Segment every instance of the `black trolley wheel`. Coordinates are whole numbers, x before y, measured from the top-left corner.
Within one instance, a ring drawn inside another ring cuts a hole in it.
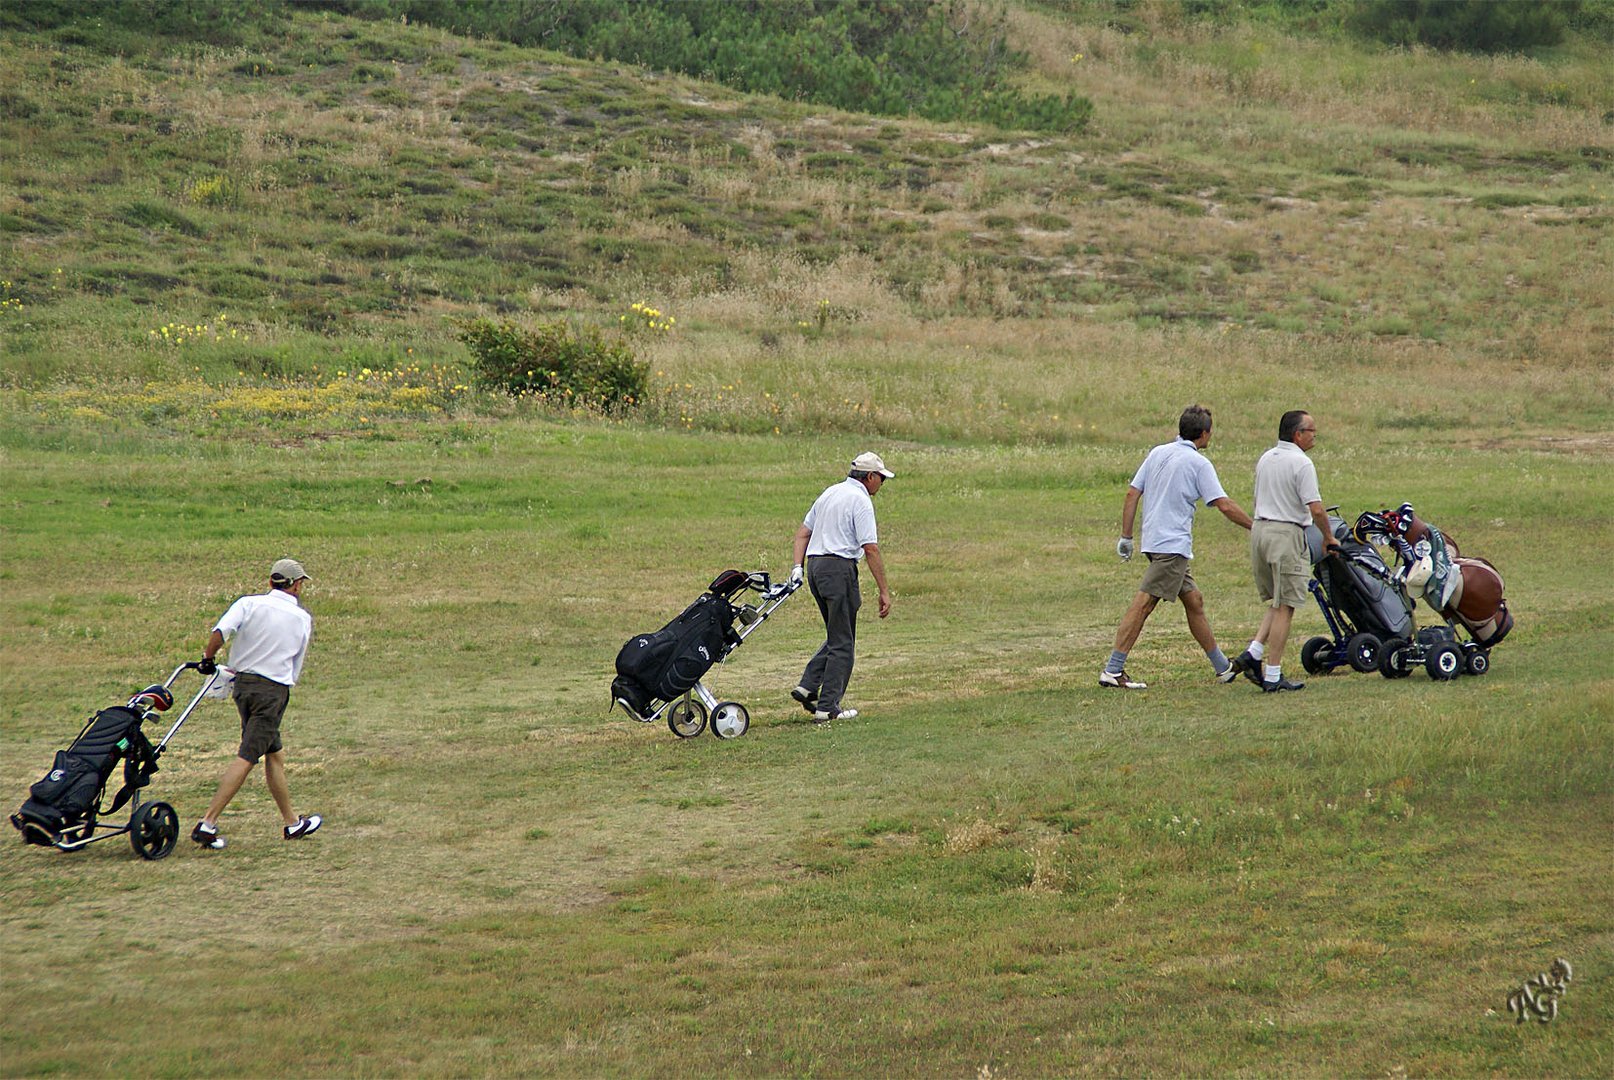
[[[1476,645],[1470,645],[1465,650],[1465,669],[1468,674],[1477,676],[1486,674],[1490,666],[1488,650]]]
[[[1360,632],[1351,637],[1347,643],[1346,652],[1348,661],[1354,670],[1365,673],[1377,670],[1381,647],[1380,639],[1372,633]]]
[[[1410,650],[1407,640],[1397,637],[1392,637],[1381,644],[1378,660],[1378,669],[1381,675],[1387,679],[1396,679],[1408,676],[1412,672],[1408,657]]]
[[[1453,679],[1462,672],[1465,665],[1460,647],[1450,642],[1442,642],[1431,649],[1425,659],[1425,667],[1430,677],[1438,681],[1445,681]]]
[[[741,703],[730,701],[719,702],[712,711],[710,719],[711,732],[716,737],[724,740],[737,738],[745,734],[749,727],[750,721],[748,710]]]
[[[1328,638],[1319,636],[1309,639],[1301,649],[1301,662],[1304,669],[1310,675],[1321,675],[1329,670],[1330,666],[1323,657],[1324,653],[1332,648],[1333,642]]]
[[[179,821],[175,809],[166,802],[157,801],[144,804],[133,815],[129,828],[131,844],[135,852],[144,860],[156,860],[166,857],[173,849],[179,835]]]
[[[700,735],[705,729],[707,722],[707,710],[703,702],[690,697],[685,697],[669,705],[667,712],[667,721],[669,729],[680,738],[693,738]]]

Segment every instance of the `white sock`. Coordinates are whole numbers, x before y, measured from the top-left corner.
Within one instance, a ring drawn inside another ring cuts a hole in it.
[[[1281,665],[1263,665],[1264,671],[1264,681],[1269,682],[1275,682],[1281,680]]]
[[[1252,658],[1258,661],[1262,660],[1264,656],[1264,645],[1261,641],[1252,641],[1247,650],[1250,654]]]

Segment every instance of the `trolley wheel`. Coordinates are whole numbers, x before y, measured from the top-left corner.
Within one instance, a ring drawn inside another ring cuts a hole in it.
[[[684,698],[672,703],[667,709],[667,721],[669,729],[680,738],[692,738],[701,734],[705,729],[707,722],[707,710],[702,702],[693,698]]]
[[[1377,670],[1381,647],[1381,643],[1375,634],[1363,632],[1352,636],[1347,643],[1347,659],[1354,670],[1365,673]]]
[[[1443,642],[1433,647],[1425,658],[1425,668],[1432,679],[1443,681],[1451,680],[1461,673],[1464,666],[1464,660],[1460,647],[1450,642]]]
[[[1487,674],[1490,665],[1489,661],[1488,650],[1480,647],[1471,645],[1465,652],[1465,669],[1468,674],[1477,676]]]
[[[1322,655],[1333,647],[1333,642],[1328,638],[1319,636],[1309,639],[1302,648],[1301,653],[1302,666],[1307,673],[1313,675],[1321,675],[1329,670],[1329,666]]]
[[[1379,654],[1378,669],[1381,675],[1388,679],[1397,679],[1411,674],[1410,649],[1407,641],[1398,637],[1392,637],[1382,643]]]
[[[720,739],[733,739],[745,734],[749,727],[750,721],[748,711],[744,706],[736,702],[726,701],[718,703],[711,713],[711,733]]]
[[[130,837],[133,850],[145,860],[154,860],[164,858],[172,851],[179,833],[179,820],[176,812],[170,804],[159,801],[145,804],[134,814],[130,824]]]

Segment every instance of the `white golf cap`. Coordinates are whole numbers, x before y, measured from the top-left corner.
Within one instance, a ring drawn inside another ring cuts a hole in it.
[[[292,583],[309,577],[301,563],[296,560],[288,558],[283,558],[274,563],[271,570],[271,581],[277,580]]]
[[[872,473],[878,473],[887,478],[893,478],[895,474],[887,469],[882,459],[876,454],[872,452],[865,452],[855,457],[850,468],[854,471]]]

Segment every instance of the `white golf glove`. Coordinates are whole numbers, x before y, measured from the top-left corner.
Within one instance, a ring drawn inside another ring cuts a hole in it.
[[[798,564],[792,568],[790,576],[790,584],[794,587],[800,586],[803,579],[803,567]]]
[[[1116,550],[1119,557],[1124,561],[1129,561],[1134,552],[1134,542],[1131,538],[1125,537],[1121,537],[1117,543]]]

